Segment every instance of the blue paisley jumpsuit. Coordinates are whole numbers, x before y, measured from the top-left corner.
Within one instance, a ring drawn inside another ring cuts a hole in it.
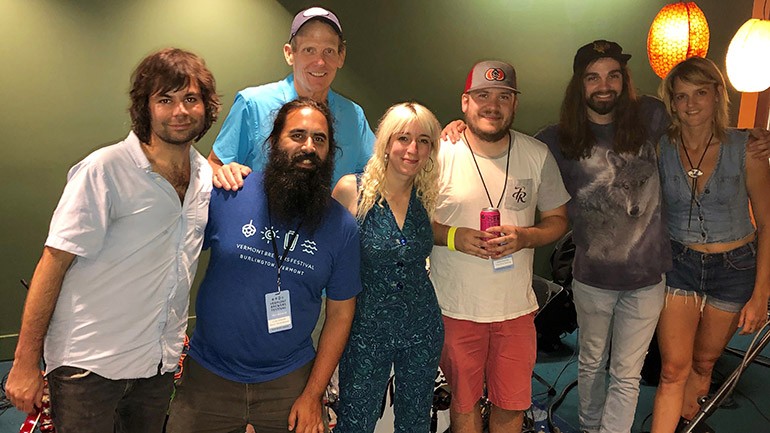
[[[430,415],[435,379],[443,343],[443,324],[436,296],[425,266],[433,244],[433,235],[429,218],[413,188],[403,228],[399,229],[392,212],[385,201],[382,206],[375,204],[359,227],[361,238],[361,275],[364,289],[358,297],[349,341],[339,364],[340,404],[336,433],[362,433],[373,432],[380,414],[382,398],[393,366],[395,373],[395,432],[425,433],[429,431]]]

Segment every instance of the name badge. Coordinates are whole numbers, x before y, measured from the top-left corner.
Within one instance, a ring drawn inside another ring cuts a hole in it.
[[[492,261],[494,271],[498,271],[513,268],[514,264],[513,257],[514,256],[511,255],[504,257]]]
[[[267,324],[269,333],[274,333],[291,329],[292,327],[292,322],[290,300],[290,293],[285,289],[280,291],[266,294],[265,299],[267,315]]]

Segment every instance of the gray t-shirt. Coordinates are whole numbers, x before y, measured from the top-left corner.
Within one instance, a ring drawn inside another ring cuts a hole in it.
[[[559,148],[558,125],[550,125],[535,136],[548,145],[558,164],[566,187],[573,199],[567,204],[576,250],[573,271],[574,278],[582,283],[607,290],[632,290],[659,283],[662,274],[671,268],[671,253],[669,240],[661,210],[662,201],[655,146],[670,122],[663,104],[655,98],[643,96],[640,100],[640,121],[644,123],[648,138],[638,154],[619,154],[611,150],[615,132],[614,124],[602,125],[590,123],[596,141],[590,157],[577,160],[565,158]]]

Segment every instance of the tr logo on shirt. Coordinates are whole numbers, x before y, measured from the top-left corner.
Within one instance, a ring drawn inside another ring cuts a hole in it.
[[[517,186],[514,191],[512,195],[512,198],[518,203],[526,203],[526,201],[527,193],[523,187],[519,186]]]
[[[515,211],[522,211],[528,207],[532,201],[533,197],[536,201],[536,191],[534,188],[534,181],[530,178],[525,179],[509,178],[506,189],[506,195],[504,206],[507,209]]]

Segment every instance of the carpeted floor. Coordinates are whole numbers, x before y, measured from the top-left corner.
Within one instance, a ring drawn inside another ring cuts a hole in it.
[[[770,433],[770,368],[754,363],[744,372],[733,394],[733,404],[729,407],[721,407],[707,420],[707,424],[718,433]],[[535,371],[551,384],[558,377],[555,387],[558,394],[577,377],[576,356],[572,356],[572,349],[575,345],[577,333],[566,336],[562,340],[566,349],[561,353],[551,355],[540,353],[538,359]],[[656,388],[642,384],[632,433],[649,432],[653,400]],[[578,433],[577,402],[577,389],[573,387],[555,414],[570,427],[566,429],[557,424],[562,433]],[[736,355],[723,354],[715,368],[714,380],[718,382],[731,374],[741,361]],[[555,398],[544,394],[547,387],[533,380],[533,399],[539,405],[544,407]],[[728,347],[744,350],[751,342],[751,336],[734,336]],[[770,359],[770,344],[760,354]],[[535,432],[541,433],[536,427]],[[548,428],[541,431],[548,432]]]
[[[733,395],[733,406],[719,409],[708,420],[708,424],[718,433],[770,433],[770,369],[755,363],[750,366],[743,375]],[[577,333],[563,337],[564,349],[554,354],[539,354],[535,371],[546,381],[555,385],[556,392],[561,393],[577,376],[576,355],[572,355]],[[578,433],[577,408],[577,391],[574,387],[555,412],[555,423],[561,433]],[[533,413],[535,420],[534,433],[549,432],[545,419],[546,410],[555,397],[548,395],[546,386],[533,379]],[[648,432],[650,428],[650,420],[647,416],[651,413],[655,387],[642,385],[632,433]],[[17,433],[25,415],[11,408],[0,414],[0,433]],[[716,366],[715,379],[720,379],[729,375],[740,362],[739,358],[733,355],[724,354]],[[750,343],[752,338],[737,336],[730,342],[730,348],[745,349]],[[0,363],[0,375],[5,376],[11,363],[8,361]],[[770,345],[761,354],[766,357],[770,357]]]

